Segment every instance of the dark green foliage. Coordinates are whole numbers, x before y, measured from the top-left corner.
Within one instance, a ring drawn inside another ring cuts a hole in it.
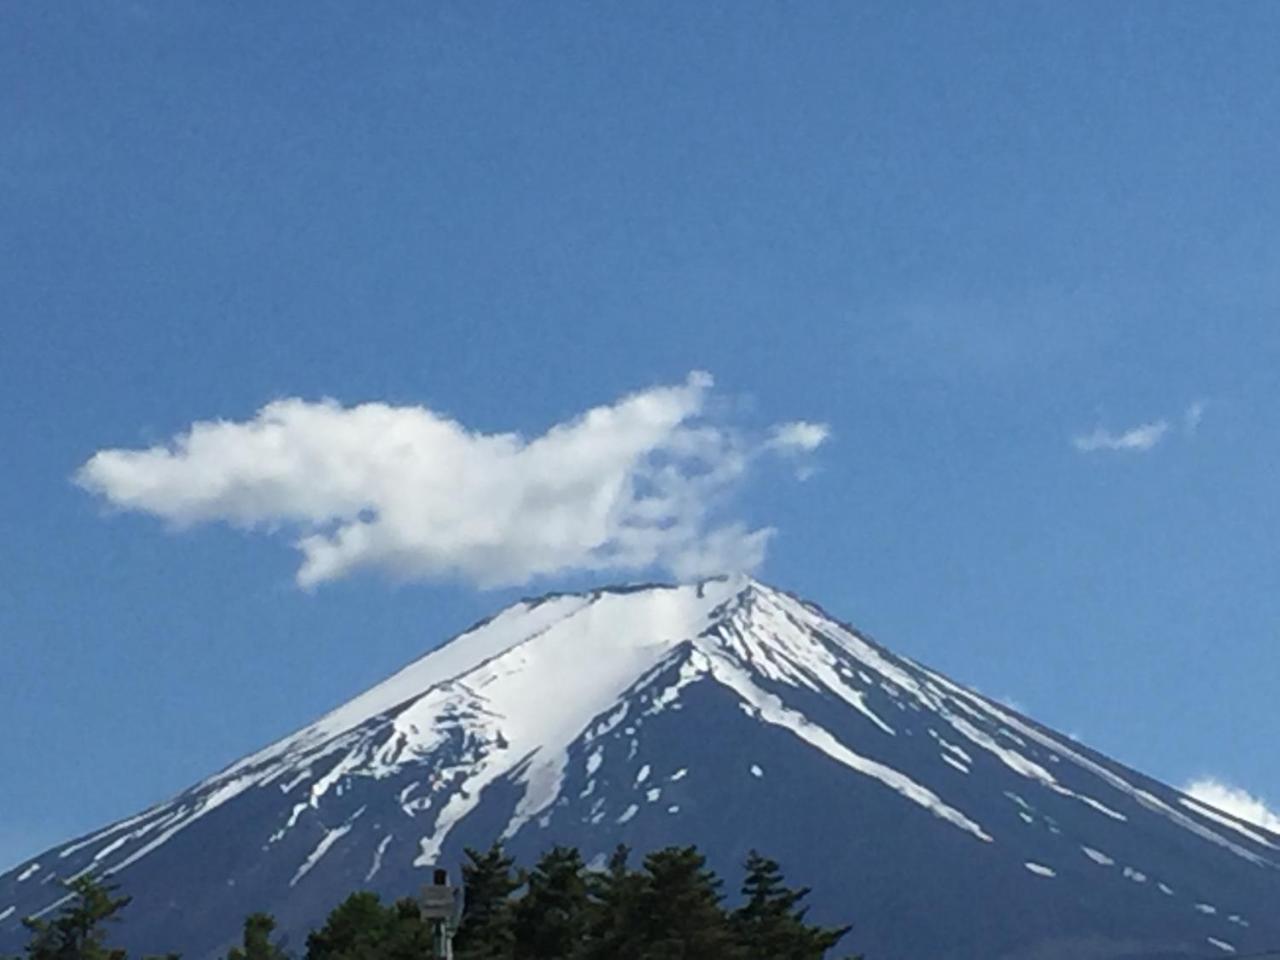
[[[584,862],[576,849],[557,846],[542,856],[528,877],[526,892],[513,906],[514,960],[561,960],[570,956],[583,941],[587,930],[589,901]]]
[[[722,906],[721,882],[695,847],[672,847],[649,854],[640,870],[630,868],[628,848],[619,846],[604,871],[588,870],[576,848],[556,847],[544,854],[527,876],[517,871],[511,858],[496,844],[484,853],[469,849],[462,871],[467,903],[455,943],[456,960],[823,960],[848,930],[809,925],[803,902],[810,891],[786,887],[778,864],[753,851],[746,861],[741,906],[729,913]],[[307,939],[305,960],[430,960],[435,954],[431,927],[421,919],[419,902],[408,898],[386,906],[371,892],[349,895]],[[69,900],[51,920],[26,920],[31,936],[24,960],[127,960],[124,951],[106,946],[105,928],[131,900],[87,877],[68,883]],[[276,925],[270,914],[254,913],[245,920],[241,945],[230,950],[226,960],[291,960],[272,936]],[[178,954],[142,960],[180,960]]]
[[[806,888],[792,889],[785,887],[779,864],[752,850],[745,864],[746,874],[742,889],[744,903],[731,916],[730,920],[736,940],[743,949],[743,960],[822,960],[850,928],[829,929],[808,925],[805,921],[806,908],[799,906],[810,891]]]
[[[643,944],[638,956],[643,960],[738,960],[741,954],[726,916],[720,905],[720,880],[706,866],[705,858],[693,847],[663,849],[651,854],[645,860],[639,907]]]
[[[276,923],[273,917],[264,913],[255,913],[246,918],[243,929],[242,945],[231,949],[228,955],[228,960],[287,960],[287,955],[281,947],[271,941],[271,935],[275,928]]]
[[[385,907],[376,894],[360,891],[354,894],[332,911],[323,927],[307,936],[306,960],[422,960],[431,956],[432,940],[430,931],[421,919],[417,902],[407,899]]]
[[[634,960],[639,956],[643,943],[641,895],[644,889],[644,876],[629,869],[629,848],[620,845],[613,853],[604,872],[591,874],[587,880],[589,902],[586,935],[574,957],[578,960]]]
[[[487,852],[482,853],[469,848],[465,851],[468,860],[462,867],[463,884],[467,893],[462,925],[455,940],[456,960],[510,960],[514,948],[513,913],[510,897],[523,884],[514,871],[514,861],[505,855],[500,845],[495,843]]]
[[[51,920],[28,918],[22,921],[32,934],[25,950],[28,960],[125,960],[125,951],[105,945],[105,925],[118,919],[118,914],[131,900],[126,896],[115,896],[117,887],[104,884],[87,875],[64,884],[70,892],[70,899]]]
[[[306,945],[306,960],[346,960],[370,955],[370,948],[382,942],[386,927],[386,911],[377,895],[369,892],[356,892],[330,913],[323,928],[310,932]]]

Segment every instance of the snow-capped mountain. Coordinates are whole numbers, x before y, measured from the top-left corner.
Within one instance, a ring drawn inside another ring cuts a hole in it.
[[[624,588],[524,601],[477,625],[320,720],[145,812],[47,852],[0,877],[0,953],[16,951],[24,940],[20,917],[54,910],[64,893],[57,881],[91,869],[108,876],[135,897],[119,939],[139,952],[182,951],[189,960],[215,956],[237,936],[242,917],[255,909],[274,912],[294,946],[346,894],[361,887],[394,897],[415,892],[430,864],[457,865],[464,846],[486,846],[498,836],[526,863],[554,842],[577,845],[589,859],[625,843],[642,852],[669,843],[697,843],[727,878],[752,846],[781,861],[793,881],[812,885],[815,918],[855,924],[848,942],[873,960],[1230,956],[1280,944],[1280,837],[1216,812],[863,637],[810,603],[741,577],[678,587]]]

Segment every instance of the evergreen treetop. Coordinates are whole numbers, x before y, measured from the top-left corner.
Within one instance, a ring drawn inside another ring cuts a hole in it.
[[[722,882],[695,847],[671,847],[648,854],[639,870],[630,867],[627,847],[617,848],[604,869],[588,869],[576,848],[555,847],[545,853],[527,874],[517,870],[513,860],[496,844],[486,851],[467,850],[462,872],[468,896],[454,947],[456,960],[823,960],[849,930],[808,924],[804,902],[810,890],[786,886],[779,864],[753,851],[745,862],[740,905],[730,911],[722,905]],[[356,892],[332,910],[324,924],[307,936],[304,960],[430,960],[434,952],[433,932],[417,901],[407,898],[385,906],[374,892]],[[31,933],[24,960],[127,960],[124,950],[107,945],[106,928],[131,901],[114,888],[87,876],[68,882],[68,900],[52,918],[24,920]],[[256,912],[245,919],[240,944],[229,951],[225,960],[292,960],[273,937],[277,924],[270,914]],[[143,960],[180,960],[176,954]]]
[[[228,960],[287,960],[287,955],[281,947],[271,941],[271,936],[276,926],[276,921],[271,915],[264,913],[254,913],[247,917],[243,924],[242,944],[231,949],[228,954]]]
[[[737,941],[743,949],[743,960],[821,960],[848,932],[850,928],[822,928],[805,924],[806,908],[800,905],[810,892],[808,888],[792,889],[785,886],[779,864],[752,850],[744,864],[745,876],[742,888],[743,904],[729,917]]]
[[[456,960],[510,960],[515,944],[511,895],[524,884],[514,871],[514,860],[506,855],[496,842],[488,851],[481,852],[468,848],[465,852],[467,860],[461,869],[466,896],[462,925],[455,940]]]
[[[307,939],[306,960],[422,960],[431,956],[432,946],[431,931],[421,918],[417,903],[409,899],[401,900],[390,906],[384,906],[375,893],[359,892],[352,895],[330,913],[323,927],[311,933]]]
[[[127,896],[116,896],[117,886],[102,883],[89,874],[65,883],[70,898],[52,920],[27,918],[22,922],[32,934],[25,949],[28,960],[125,960],[125,951],[107,946],[105,925],[118,920],[119,914],[132,900]]]

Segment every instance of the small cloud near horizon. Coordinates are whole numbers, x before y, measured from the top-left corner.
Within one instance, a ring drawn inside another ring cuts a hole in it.
[[[203,523],[221,523],[262,533],[289,532],[302,559],[296,583],[307,589],[368,569],[402,580],[462,579],[481,587],[522,586],[535,578],[571,572],[634,571],[660,567],[681,578],[751,570],[760,565],[774,529],[716,519],[758,460],[767,456],[807,457],[827,440],[828,426],[801,420],[777,425],[760,438],[735,428],[709,409],[712,376],[695,371],[681,384],[651,387],[587,411],[530,439],[511,433],[483,434],[426,407],[287,398],[269,402],[247,421],[199,421],[166,444],[143,449],[103,449],[94,454],[74,475],[74,482],[119,510],[153,515],[179,530]]]
[[[1091,433],[1074,437],[1073,445],[1079,452],[1086,453],[1102,451],[1120,451],[1143,452],[1151,450],[1163,440],[1170,427],[1166,420],[1161,419],[1119,432],[1114,432],[1103,427],[1096,427]]]
[[[1202,777],[1188,783],[1181,789],[1191,798],[1237,818],[1280,835],[1280,815],[1263,799],[1213,777]]]
[[[1079,453],[1116,452],[1144,453],[1152,450],[1168,438],[1174,426],[1169,419],[1163,417],[1127,429],[1116,431],[1100,425],[1087,434],[1080,434],[1072,438],[1072,445]],[[1187,406],[1181,416],[1182,431],[1188,437],[1194,437],[1201,426],[1208,403],[1204,400],[1196,400]]]

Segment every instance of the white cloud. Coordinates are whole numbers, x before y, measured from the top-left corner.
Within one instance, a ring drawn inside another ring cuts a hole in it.
[[[1264,828],[1280,835],[1280,815],[1270,808],[1264,800],[1238,788],[1211,777],[1204,777],[1191,782],[1183,787],[1183,792],[1192,798],[1242,820]]]
[[[777,425],[772,428],[767,446],[782,451],[813,452],[829,438],[830,430],[828,424],[805,421],[795,421]]]
[[[1202,400],[1198,400],[1189,404],[1184,413],[1184,429],[1188,435],[1195,435],[1202,422],[1208,404]]]
[[[767,440],[754,442],[706,414],[711,376],[694,372],[684,384],[646,389],[557,425],[536,438],[476,432],[425,407],[367,403],[352,407],[292,398],[270,402],[246,422],[201,421],[162,447],[100,450],[77,471],[74,481],[120,509],[155,515],[181,528],[206,521],[265,531],[290,530],[303,559],[296,578],[306,588],[367,568],[407,579],[459,577],[483,586],[523,584],[537,577],[570,571],[612,571],[662,567],[684,577],[752,568],[760,563],[773,530],[732,523],[716,526],[713,517],[759,456],[771,451],[812,451],[826,438],[825,426],[797,422],[774,428]]]
[[[1119,433],[1113,432],[1100,426],[1091,433],[1073,438],[1073,445],[1079,452],[1088,453],[1102,451],[1120,451],[1143,452],[1151,450],[1163,440],[1170,427],[1167,420],[1163,419],[1134,427]]]

